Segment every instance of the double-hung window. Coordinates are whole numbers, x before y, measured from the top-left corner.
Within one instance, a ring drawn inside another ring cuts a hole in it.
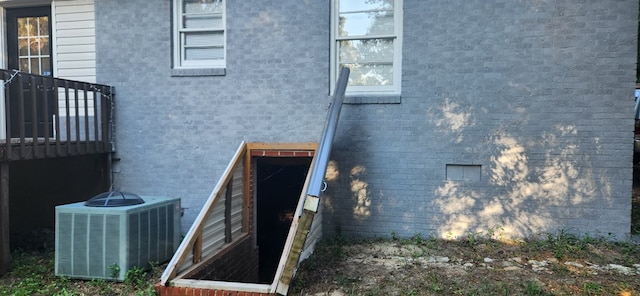
[[[221,68],[225,66],[225,5],[224,0],[174,0],[174,45],[173,56],[174,68],[180,69],[199,68]]]
[[[332,33],[331,64],[332,82],[335,83],[340,67],[347,67],[351,69],[347,90],[348,94],[388,94],[395,95],[400,94],[401,68],[402,24],[402,0],[332,0]]]

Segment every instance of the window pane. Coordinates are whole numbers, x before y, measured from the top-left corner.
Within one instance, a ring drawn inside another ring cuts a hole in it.
[[[19,38],[18,41],[18,47],[19,55],[21,56],[25,56],[29,55],[29,38]]]
[[[40,40],[41,44],[40,53],[42,55],[48,55],[50,54],[49,47],[49,38],[47,37],[41,37]]]
[[[348,40],[340,41],[338,46],[339,58],[339,63],[360,63],[383,62],[391,63],[393,60],[393,40],[387,39],[368,39],[364,40]]]
[[[393,11],[377,11],[375,12],[370,12],[350,13],[342,14],[340,15],[338,32],[339,36],[358,36],[369,35],[394,34],[394,19]]]
[[[339,0],[339,12],[348,12],[368,10],[393,10],[394,6],[393,4],[394,0]]]
[[[17,24],[18,36],[28,36],[29,29],[28,25],[27,21],[28,22],[27,18],[18,18],[17,20]]]
[[[31,63],[31,74],[41,75],[40,62],[38,57],[36,57],[30,59]]]
[[[184,0],[183,5],[183,12],[187,14],[194,13],[217,13],[222,14],[222,0]]]
[[[28,18],[23,18],[26,20],[25,25],[24,35],[20,35],[23,36],[36,36],[38,31],[37,30],[37,18],[33,17],[26,17]]]
[[[212,60],[210,59],[220,60],[224,58],[224,49],[220,47],[211,47],[209,48],[185,48],[185,60]]]
[[[39,36],[48,36],[49,32],[48,25],[48,17],[39,17],[37,18],[39,22],[38,25]]]
[[[370,86],[393,85],[393,65],[390,63],[371,63],[369,64],[340,64],[343,66],[350,68],[351,72],[349,77],[348,86]]]
[[[50,68],[50,58],[48,57],[43,57],[41,60],[42,71],[41,75],[47,76],[51,76],[53,74],[51,74],[52,72]]]
[[[204,14],[202,15],[185,15],[183,21],[184,22],[183,27],[186,28],[223,28],[222,18],[222,14]]]
[[[43,46],[42,41],[40,38],[32,38],[28,41],[30,41],[30,55],[34,56],[35,55],[40,55],[42,54],[42,50],[41,50]]]
[[[224,34],[221,32],[196,32],[192,33],[184,33],[184,41],[183,45],[187,47],[190,46],[223,46],[224,42]]]
[[[29,59],[27,58],[20,58],[19,61],[19,71],[30,73],[30,68]]]

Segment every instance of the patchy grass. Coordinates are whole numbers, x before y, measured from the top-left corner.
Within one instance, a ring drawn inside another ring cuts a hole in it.
[[[98,295],[132,295],[141,296],[156,295],[152,285],[158,281],[162,270],[156,266],[152,266],[148,272],[141,269],[135,268],[128,270],[124,282],[100,279],[88,280],[75,280],[64,277],[58,277],[54,275],[55,262],[53,250],[39,250],[37,251],[16,251],[12,253],[12,271],[0,278],[0,296],[10,296],[48,295],[63,296]]]
[[[627,296],[640,294],[640,246],[631,242],[617,242],[609,239],[575,235],[567,230],[523,240],[515,241],[503,241],[495,232],[467,234],[463,240],[446,240],[416,235],[410,238],[398,238],[365,240],[341,237],[326,239],[319,243],[314,254],[302,264],[292,285],[289,295],[382,295],[618,295]],[[13,270],[0,279],[0,296],[11,295],[155,295],[152,285],[157,282],[164,267],[154,267],[148,272],[137,269],[130,270],[124,283],[107,280],[78,280],[54,276],[54,253],[50,250],[13,252]]]
[[[329,295],[337,291],[345,295],[621,295],[625,296],[640,293],[640,246],[632,242],[617,242],[603,238],[571,235],[567,230],[520,241],[503,241],[495,238],[494,234],[471,234],[462,240],[443,240],[417,235],[408,239],[394,238],[390,239],[364,240],[337,238],[323,241],[317,246],[314,254],[302,264],[293,283],[290,295]]]

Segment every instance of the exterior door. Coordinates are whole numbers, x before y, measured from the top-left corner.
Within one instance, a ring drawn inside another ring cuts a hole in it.
[[[31,74],[46,76],[52,76],[51,39],[51,9],[48,5],[41,7],[15,8],[6,10],[8,68]],[[20,137],[20,125],[24,124],[25,137],[33,137],[33,124],[37,124],[37,137],[53,136],[53,116],[56,110],[55,105],[56,97],[52,86],[43,86],[39,81],[34,88],[28,79],[22,79],[22,85],[13,82],[9,87],[11,137]],[[32,89],[36,89],[36,98],[34,103]],[[22,101],[20,101],[19,91],[23,92]],[[35,114],[32,106],[36,104]],[[48,124],[44,125],[46,116]]]

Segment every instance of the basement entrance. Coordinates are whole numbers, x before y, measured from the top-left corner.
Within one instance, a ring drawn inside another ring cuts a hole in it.
[[[349,68],[342,67],[332,102],[319,143],[285,143],[275,144],[242,142],[169,263],[155,287],[159,295],[177,295],[216,294],[235,295],[246,294],[259,296],[274,295],[287,295],[292,280],[301,261],[311,253],[322,232],[322,220],[320,198],[326,186],[324,180],[349,74]],[[286,238],[282,235],[288,231]]]
[[[304,184],[311,163],[312,157],[257,157],[255,161],[256,165],[256,208],[257,242],[259,249],[259,283],[269,283],[273,281],[284,246]]]

